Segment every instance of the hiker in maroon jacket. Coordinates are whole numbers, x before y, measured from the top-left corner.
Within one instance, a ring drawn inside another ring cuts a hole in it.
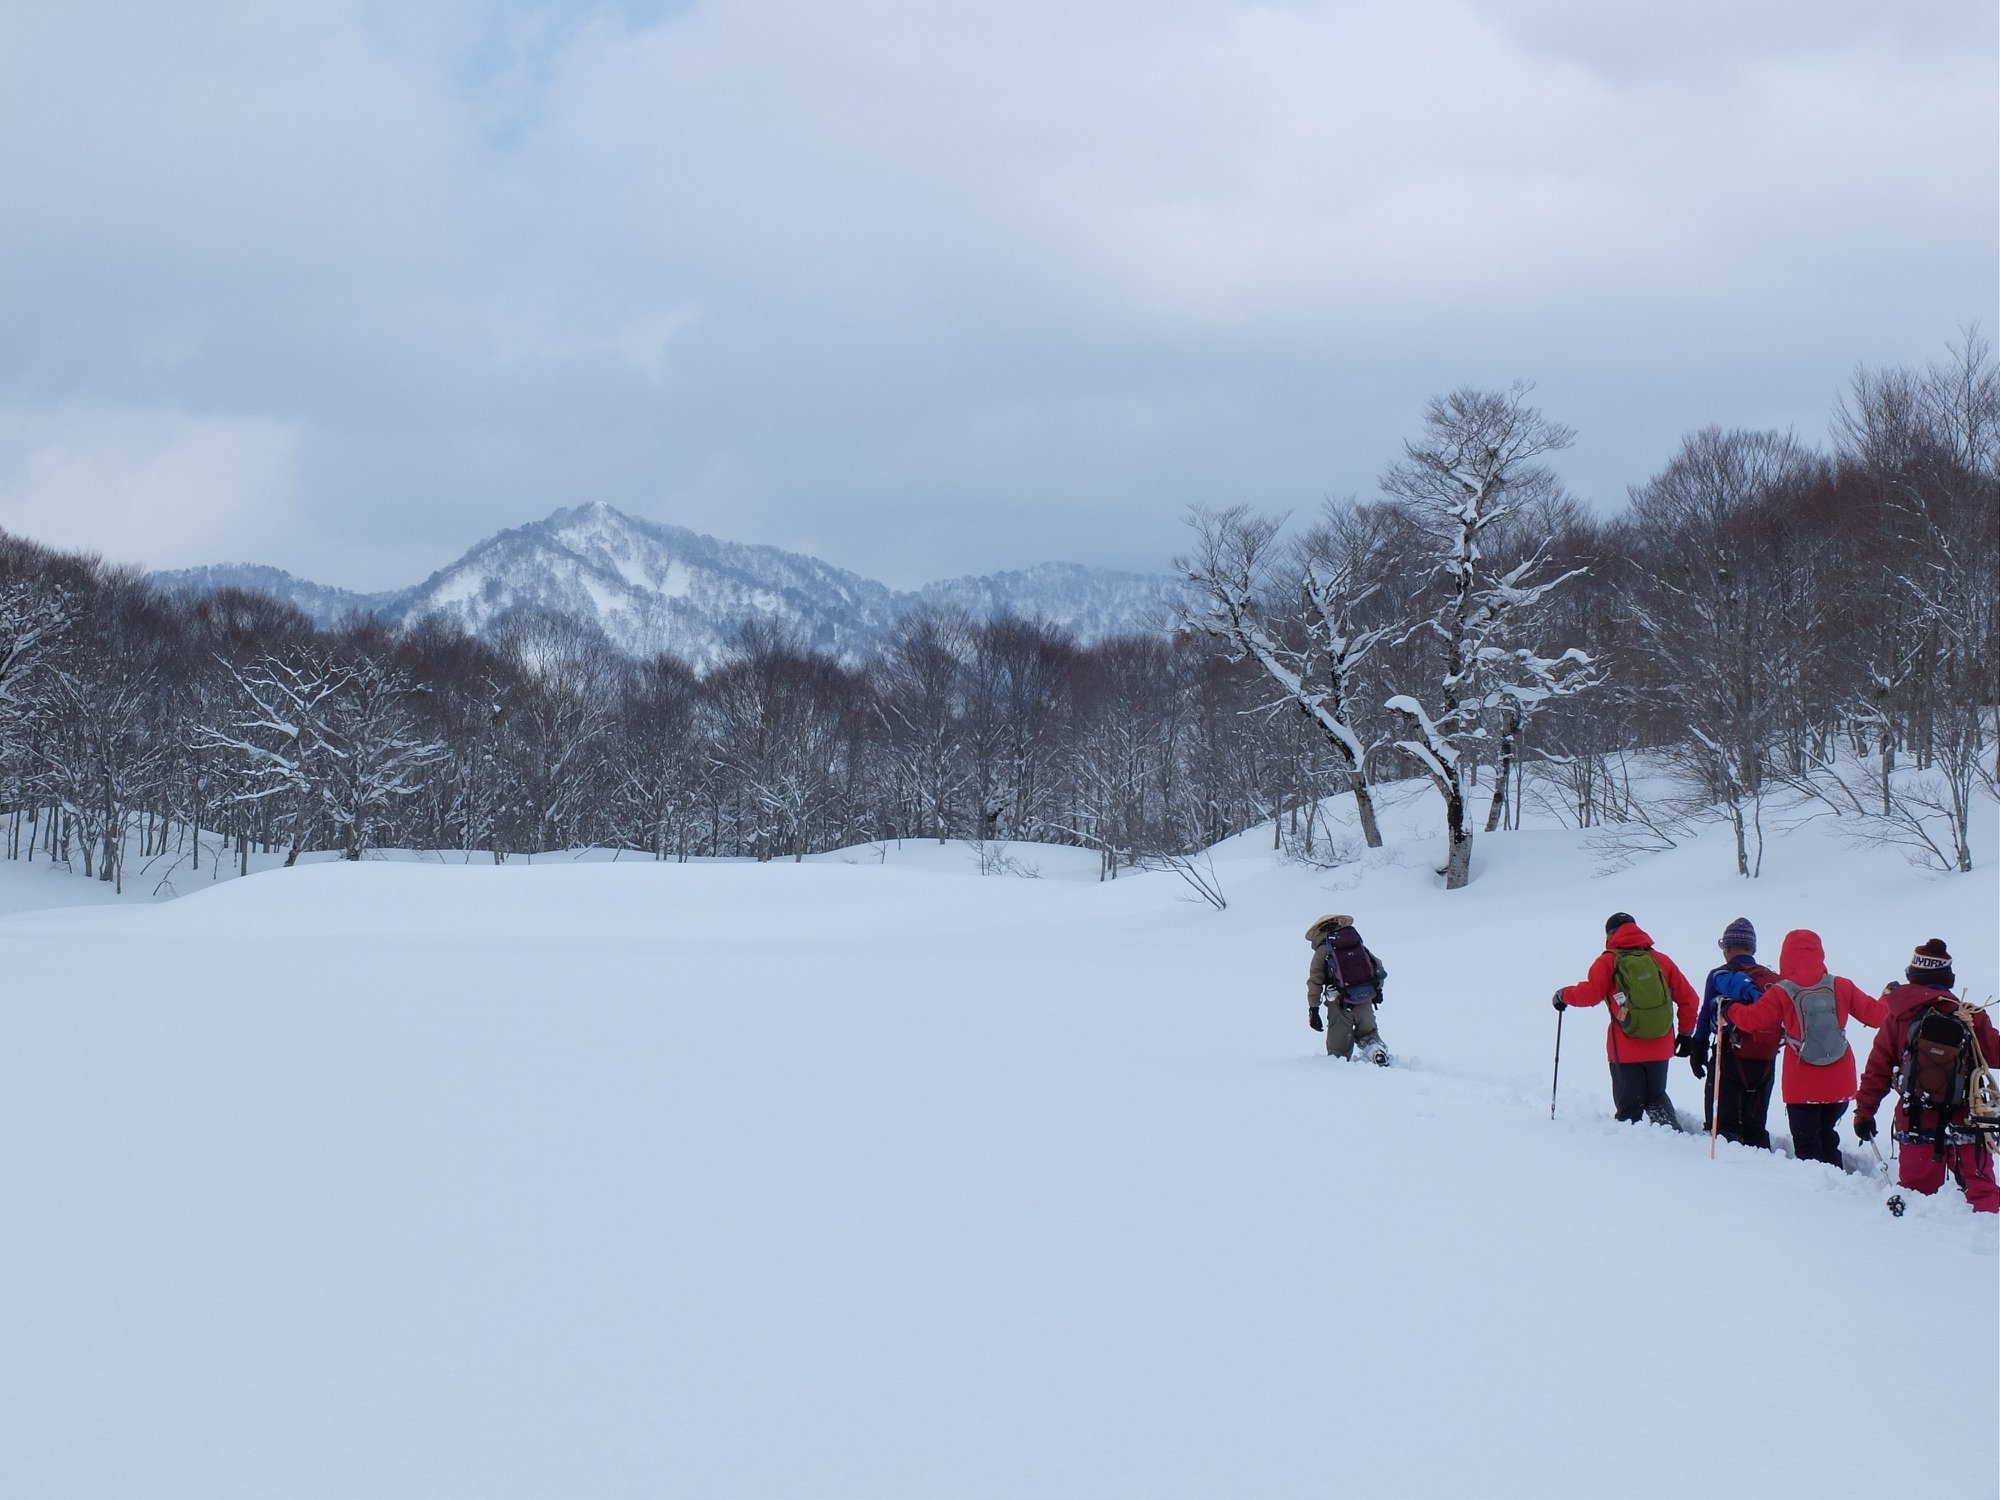
[[[1611,1011],[1606,1040],[1617,1120],[1632,1122],[1644,1118],[1679,1131],[1683,1128],[1666,1092],[1669,1061],[1674,1057],[1690,1055],[1700,999],[1672,959],[1652,949],[1652,941],[1627,912],[1616,912],[1606,922],[1606,949],[1593,964],[1585,981],[1556,991],[1553,1001],[1556,1010],[1607,1003]]]
[[[1865,1142],[1876,1135],[1874,1113],[1882,1100],[1896,1085],[1896,1076],[1913,1029],[1926,1014],[1959,1015],[1960,1001],[1951,991],[1956,982],[1951,957],[1943,940],[1934,938],[1917,947],[1902,983],[1892,984],[1881,998],[1887,1010],[1861,1077],[1856,1104],[1855,1134]],[[1943,1122],[1941,1143],[1939,1122],[1913,1124],[1900,1096],[1893,1117],[1893,1138],[1902,1144],[1898,1160],[1898,1185],[1929,1196],[1941,1187],[1949,1170],[1975,1211],[2000,1213],[2000,1185],[1996,1185],[1992,1153],[1982,1136],[1965,1128],[1967,1113],[1963,1103]],[[2000,1063],[2000,1033],[1983,1011],[1972,1011],[1970,1026],[1986,1064]]]

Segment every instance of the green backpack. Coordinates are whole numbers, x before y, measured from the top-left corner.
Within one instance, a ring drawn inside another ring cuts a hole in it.
[[[1620,950],[1614,966],[1617,987],[1624,994],[1625,1006],[1622,1012],[1613,1011],[1624,1034],[1633,1039],[1654,1039],[1670,1035],[1673,1029],[1674,1011],[1667,984],[1658,962],[1649,950]]]

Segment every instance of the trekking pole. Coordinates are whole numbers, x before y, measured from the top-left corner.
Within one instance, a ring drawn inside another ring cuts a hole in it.
[[[1551,1120],[1556,1119],[1557,1085],[1559,1078],[1560,1052],[1560,1044],[1564,1011],[1558,1010],[1558,1023],[1556,1037],[1554,1059],[1554,1069],[1552,1073],[1551,1112]]]
[[[1707,1093],[1711,1118],[1711,1135],[1710,1152],[1711,1160],[1715,1159],[1719,1134],[1721,1099],[1721,1086],[1720,1066],[1723,1055],[1721,1026],[1718,1024],[1712,1036]]]
[[[1891,1177],[1887,1160],[1883,1156],[1874,1138],[1871,1136],[1868,1141],[1881,1169],[1883,1177],[1887,1179]]]

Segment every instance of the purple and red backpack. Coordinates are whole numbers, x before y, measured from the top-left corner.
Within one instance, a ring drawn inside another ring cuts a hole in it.
[[[1375,1003],[1380,999],[1378,967],[1373,956],[1363,943],[1356,928],[1346,925],[1322,940],[1328,975],[1339,995],[1341,1003],[1352,1005]]]

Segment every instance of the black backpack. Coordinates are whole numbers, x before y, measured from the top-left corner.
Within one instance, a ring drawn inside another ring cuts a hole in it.
[[[1323,940],[1329,979],[1338,994],[1340,1003],[1350,1005],[1375,1003],[1380,997],[1375,960],[1361,940],[1357,930],[1351,926],[1342,928]]]
[[[1973,1135],[1951,1129],[1952,1117],[1966,1104],[1975,1064],[1974,1039],[1971,1027],[1954,1012],[1926,1006],[1910,1023],[1894,1083],[1908,1122],[1907,1141],[1925,1140],[1926,1117],[1940,1157],[1949,1145],[1971,1143]]]

